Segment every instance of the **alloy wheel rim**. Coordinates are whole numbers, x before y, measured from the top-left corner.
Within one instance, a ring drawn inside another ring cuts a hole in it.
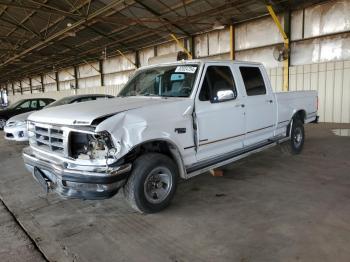
[[[165,200],[169,194],[171,190],[173,182],[171,172],[168,168],[164,167],[155,167],[147,176],[144,185],[144,193],[146,198],[149,202],[154,204],[158,204]]]
[[[301,143],[302,143],[303,137],[302,131],[300,127],[297,127],[294,132],[293,140],[294,144],[296,147],[300,147]]]

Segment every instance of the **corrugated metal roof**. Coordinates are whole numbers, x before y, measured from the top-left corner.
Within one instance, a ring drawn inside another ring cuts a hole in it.
[[[114,53],[117,49],[123,51],[133,51],[152,44],[161,42],[169,38],[170,32],[182,38],[212,29],[215,23],[227,24],[234,23],[260,16],[267,13],[264,1],[240,0],[122,0],[67,0],[63,1],[49,0],[32,0],[26,1],[12,0],[0,0],[0,82],[16,79],[50,71],[72,65],[81,63],[87,60],[96,60],[102,56],[102,52],[106,49],[108,54]],[[271,1],[277,11],[282,11],[289,8],[296,8],[301,5],[317,3],[322,1],[281,0],[279,1]]]

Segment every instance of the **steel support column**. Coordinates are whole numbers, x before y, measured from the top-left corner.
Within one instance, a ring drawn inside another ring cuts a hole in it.
[[[283,28],[278,18],[271,5],[267,5],[267,8],[270,14],[278,29],[279,30],[284,42],[284,46],[288,51],[289,49],[289,36],[288,36],[284,28],[285,28],[287,28],[289,34],[290,28],[290,12],[286,12],[288,13],[288,21],[285,21],[285,27]],[[283,72],[283,91],[288,91],[289,89],[289,58],[288,58],[284,61]]]
[[[75,85],[75,89],[76,91],[79,87],[78,74],[78,70],[77,66],[74,66],[74,73]]]
[[[288,56],[286,60],[284,62],[284,76],[286,79],[286,84],[285,82],[286,88],[285,86],[284,91],[288,91],[289,89],[289,75],[290,61],[289,56],[290,58],[290,43],[289,38],[290,40],[291,24],[291,12],[290,10],[286,10],[284,13],[284,31],[287,36],[288,41],[285,43],[285,47],[288,51]]]
[[[45,90],[44,83],[44,78],[42,74],[40,76],[41,88],[41,92],[45,93],[44,92]]]
[[[138,68],[142,65],[140,65],[140,59],[139,52],[137,49],[135,52],[135,62],[136,68]]]
[[[230,58],[231,60],[235,60],[235,30],[234,25],[230,25],[229,29],[230,35]]]
[[[23,94],[23,89],[22,82],[20,79],[19,83],[21,95]]]
[[[99,60],[99,64],[100,80],[101,86],[104,86],[104,71],[103,64],[103,60]]]
[[[59,82],[59,75],[57,70],[55,73],[55,77],[56,87],[57,91],[60,91]]]
[[[33,93],[32,86],[32,78],[29,77],[29,83],[31,95]]]
[[[194,59],[196,58],[195,47],[195,37],[193,36],[191,36],[189,40],[190,42],[190,51],[192,55],[193,60]]]

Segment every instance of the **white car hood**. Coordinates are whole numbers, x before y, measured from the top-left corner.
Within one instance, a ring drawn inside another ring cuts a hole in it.
[[[119,113],[125,111],[142,107],[165,103],[180,99],[178,98],[166,98],[168,99],[157,97],[118,97],[111,99],[103,99],[99,100],[60,106],[44,109],[38,112],[31,114],[28,119],[30,121],[39,122],[48,124],[65,125],[90,125],[95,119]]]
[[[34,112],[32,111],[30,112],[28,112],[14,116],[9,119],[8,122],[15,122],[26,121],[28,119],[29,115],[33,114],[35,111]]]

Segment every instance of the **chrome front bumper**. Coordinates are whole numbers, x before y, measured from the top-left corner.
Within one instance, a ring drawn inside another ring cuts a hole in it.
[[[56,162],[49,159],[44,159],[35,154],[35,153],[31,147],[28,147],[23,150],[23,157],[26,168],[33,176],[36,180],[42,184],[42,181],[46,181],[48,189],[57,192],[62,196],[71,198],[94,199],[99,199],[108,198],[116,194],[120,188],[124,185],[126,179],[131,169],[131,164],[126,164],[114,167],[109,167],[108,170],[101,170],[101,167],[96,167],[94,172],[93,166],[86,170],[86,166],[79,167],[77,164],[74,169],[67,168],[67,163],[61,162]],[[38,181],[38,171],[44,180]]]

